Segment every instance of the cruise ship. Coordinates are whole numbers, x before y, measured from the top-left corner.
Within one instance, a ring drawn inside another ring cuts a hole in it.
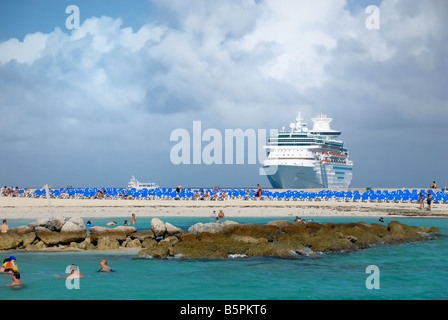
[[[144,183],[140,182],[133,176],[132,175],[130,182],[129,180],[128,184],[127,188],[133,189],[132,188],[138,189],[147,188],[158,188],[159,186],[155,183]]]
[[[268,155],[263,164],[263,168],[273,188],[286,189],[344,188],[348,188],[351,184],[353,163],[349,158],[348,152],[344,145],[343,141],[337,140],[341,133],[330,128],[331,119],[323,113],[312,119],[314,124],[312,130],[308,129],[299,112],[295,123],[291,123],[289,131],[284,128],[275,136],[269,138],[268,143],[265,147],[268,151]]]

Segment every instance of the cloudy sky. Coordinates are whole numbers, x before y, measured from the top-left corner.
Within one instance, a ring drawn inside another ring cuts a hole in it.
[[[254,186],[258,183],[269,188],[268,178],[259,175],[260,164],[173,164],[169,152],[177,142],[170,141],[171,132],[180,128],[193,134],[193,121],[200,121],[202,130],[216,129],[224,134],[225,129],[259,130],[278,129],[293,122],[299,110],[308,122],[320,112],[333,118],[332,127],[343,132],[342,137],[355,164],[352,187],[428,187],[434,179],[442,187],[448,179],[448,77],[448,2],[444,0],[239,0],[224,1],[203,0],[1,0],[0,6],[0,185],[25,187],[58,186],[125,186],[132,175],[144,182],[155,182],[162,186]],[[372,13],[365,13],[368,5],[378,5],[380,14],[379,29],[366,28],[366,22]],[[73,11],[65,12],[71,4],[79,8],[79,28],[73,29]]]

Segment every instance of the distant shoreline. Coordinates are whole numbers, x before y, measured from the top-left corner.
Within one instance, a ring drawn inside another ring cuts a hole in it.
[[[419,203],[374,202],[325,200],[320,201],[302,200],[249,200],[239,199],[217,200],[176,200],[172,199],[166,200],[161,199],[147,200],[101,199],[50,199],[51,212],[46,198],[7,197],[1,196],[0,201],[0,219],[36,219],[50,216],[79,217],[124,217],[129,216],[133,213],[138,217],[162,217],[167,216],[190,217],[209,217],[213,210],[223,210],[227,218],[238,217],[285,217],[298,216],[321,217],[347,217],[351,216],[366,217],[384,217],[388,216],[405,217],[448,217],[448,203],[433,203],[431,211],[419,210]]]

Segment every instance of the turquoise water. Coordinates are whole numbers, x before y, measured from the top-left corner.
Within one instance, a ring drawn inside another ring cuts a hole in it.
[[[379,247],[348,254],[328,254],[316,259],[301,257],[294,259],[264,258],[243,258],[186,260],[176,259],[154,260],[136,258],[136,252],[75,252],[69,253],[3,252],[1,260],[13,254],[16,258],[26,287],[21,290],[0,288],[0,299],[39,299],[52,300],[79,299],[83,300],[98,299],[131,299],[219,300],[323,299],[448,299],[448,237],[443,236],[433,241],[395,246]],[[385,224],[394,219],[410,225],[438,227],[444,234],[448,234],[448,219],[432,218],[385,218]],[[79,280],[79,289],[67,289],[65,279],[57,279],[55,275],[66,276],[66,267],[74,262],[85,276]],[[197,222],[210,222],[208,218],[164,217],[160,218],[184,229]],[[379,268],[380,289],[366,289],[366,280],[370,273],[365,273],[368,265],[375,265]],[[312,218],[317,222],[377,222],[377,218]],[[265,223],[279,218],[231,218],[242,223]],[[111,273],[99,273],[99,260],[104,257],[108,259],[109,265],[116,271]],[[151,218],[137,218],[137,230],[148,229]],[[109,221],[114,220],[121,224],[125,219],[90,219],[97,225],[103,225]],[[9,275],[0,275],[0,287],[12,283]],[[10,227],[28,224],[26,220],[8,220]]]

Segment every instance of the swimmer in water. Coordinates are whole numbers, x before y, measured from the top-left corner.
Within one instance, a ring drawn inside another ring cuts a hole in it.
[[[20,286],[24,284],[20,279],[20,273],[17,271],[13,271],[12,274],[12,279],[13,281],[11,285],[9,286]]]
[[[101,268],[98,272],[109,272],[113,270],[107,265],[107,260],[103,258],[100,260],[100,264]]]
[[[82,273],[80,273],[79,269],[76,265],[72,264],[70,267],[70,273],[69,275],[65,277],[65,279],[69,279],[78,278],[84,277]]]
[[[12,280],[13,282],[9,285],[2,287],[4,288],[8,288],[19,289],[24,288],[24,284],[20,279],[20,273],[17,271],[13,271],[11,274]]]
[[[7,259],[4,259],[3,264],[0,268],[0,273],[7,273],[6,268],[7,264],[9,260],[9,258],[5,258]]]

